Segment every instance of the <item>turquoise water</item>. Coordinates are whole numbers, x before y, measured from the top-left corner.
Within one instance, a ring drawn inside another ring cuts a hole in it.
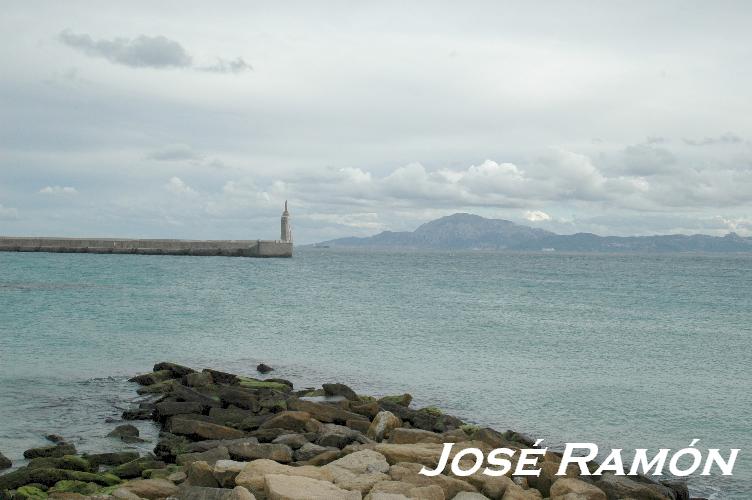
[[[553,447],[567,441],[593,441],[604,447],[684,448],[696,437],[701,448],[743,448],[733,477],[692,478],[690,485],[695,495],[740,499],[752,498],[752,432],[749,421],[752,398],[752,256],[499,254],[483,253],[400,253],[299,249],[293,259],[0,253],[0,451],[17,460],[24,449],[42,443],[44,434],[54,432],[74,440],[82,451],[114,447],[102,437],[114,424],[106,423],[134,398],[134,387],[124,379],[164,359],[249,373],[262,361],[278,368],[273,374],[309,387],[336,379],[364,393],[412,392],[416,405],[437,405],[470,421],[529,432]],[[155,435],[150,423],[140,423],[146,436]]]

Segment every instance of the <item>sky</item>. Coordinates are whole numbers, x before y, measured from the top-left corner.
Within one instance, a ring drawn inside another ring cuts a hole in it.
[[[743,1],[558,1],[370,2],[332,1],[104,2],[4,1],[0,25],[0,235],[277,239],[283,202],[288,199],[296,243],[412,229],[429,220],[460,211],[501,218],[562,233],[588,232],[616,235],[687,233],[752,235],[752,3]]]

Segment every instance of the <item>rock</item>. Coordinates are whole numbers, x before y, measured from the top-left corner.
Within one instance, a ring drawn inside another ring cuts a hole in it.
[[[552,500],[565,496],[571,493],[578,495],[578,498],[582,500],[607,500],[606,494],[601,490],[591,484],[585,482],[578,479],[566,477],[562,477],[555,481],[550,490],[550,496]]]
[[[97,469],[100,465],[113,466],[117,466],[138,459],[140,455],[136,452],[116,452],[112,453],[86,454],[82,457],[89,462],[93,468]]]
[[[184,384],[190,387],[197,388],[202,388],[210,386],[214,383],[211,373],[205,371],[201,372],[191,373],[183,377]]]
[[[330,463],[327,467],[333,466],[345,469],[356,474],[375,473],[385,473],[389,471],[390,466],[383,455],[373,450],[362,450],[350,454],[343,457]]]
[[[380,403],[385,402],[389,402],[395,404],[405,407],[409,407],[410,404],[413,398],[410,394],[406,393],[405,394],[392,396],[384,396],[377,401]]]
[[[274,474],[269,474],[264,477],[265,481],[265,491],[269,500],[361,500],[361,492],[349,491],[340,488],[328,482],[301,476],[289,476]]]
[[[164,462],[157,460],[151,457],[145,456],[110,469],[108,472],[122,479],[128,479],[141,477],[142,473],[147,470],[164,468],[166,465]]]
[[[475,486],[484,496],[495,499],[501,499],[508,488],[516,486],[514,482],[510,477],[504,476],[490,476],[483,474],[482,469],[472,475],[460,478]]]
[[[235,484],[235,480],[238,474],[247,466],[249,462],[242,462],[230,460],[220,460],[215,463],[213,469],[213,474],[218,483],[221,487],[228,488]]]
[[[316,441],[316,444],[326,447],[342,448],[355,441],[364,442],[362,434],[356,431],[344,426],[333,424],[325,424],[319,436]]]
[[[59,469],[44,468],[38,469],[22,468],[4,475],[0,476],[0,491],[7,490],[12,490],[25,485],[34,484],[38,484],[50,487],[55,485],[58,481],[67,480],[71,480],[87,482],[93,482],[105,486],[112,486],[118,484],[120,481],[116,476],[105,473],[100,474],[87,472]]]
[[[17,489],[14,497],[15,499],[24,500],[43,500],[48,497],[46,492],[42,489],[38,487],[30,485],[26,485]]]
[[[267,459],[282,463],[288,463],[292,461],[293,457],[292,449],[286,445],[280,444],[260,443],[256,444],[250,443],[243,443],[239,444],[234,444],[229,446],[229,453],[232,458],[236,460],[246,460]]]
[[[307,443],[294,452],[295,461],[304,462],[309,460],[313,458],[318,455],[327,451],[332,451],[332,448],[323,447],[313,443]]]
[[[318,403],[297,399],[291,399],[288,405],[291,409],[308,412],[312,417],[321,422],[328,423],[338,423],[343,424],[348,420],[367,419],[362,415],[344,410],[333,405]]]
[[[372,439],[377,441],[381,441],[384,439],[389,437],[392,430],[401,427],[402,423],[400,419],[392,413],[388,411],[381,411],[374,418],[369,427],[367,432],[367,436]]]
[[[77,453],[74,445],[62,442],[55,445],[29,449],[23,452],[24,458],[29,459],[44,457],[61,457],[65,455],[74,455]]]
[[[331,473],[335,484],[339,487],[346,490],[358,491],[362,493],[368,493],[376,483],[390,479],[386,474],[378,472],[374,472],[358,474],[342,468],[330,464],[324,468]]]
[[[245,436],[244,432],[228,427],[211,423],[185,418],[181,416],[175,416],[170,418],[168,428],[171,433],[177,435],[182,435],[197,439],[211,440],[232,439],[241,438]]]
[[[219,485],[213,474],[213,471],[211,467],[207,462],[201,461],[196,461],[190,463],[186,468],[186,474],[187,478],[185,483],[188,485],[215,488],[219,486]]]
[[[122,440],[126,441],[131,438],[139,438],[139,430],[134,426],[130,424],[125,424],[118,426],[106,435],[109,437],[116,437]]]
[[[141,498],[145,498],[151,500],[163,499],[175,495],[179,492],[179,488],[169,481],[164,479],[141,479],[139,480],[134,480],[124,484],[118,488],[129,492],[136,495]]]
[[[400,463],[390,467],[389,474],[392,480],[411,484],[415,486],[429,486],[434,484],[440,486],[444,493],[445,497],[451,499],[459,493],[463,491],[472,492],[477,492],[477,488],[465,481],[441,474],[430,477],[418,474],[423,465],[415,463]]]
[[[195,402],[201,404],[204,408],[209,408],[222,406],[220,398],[213,394],[209,395],[201,392],[196,389],[184,386],[178,383],[176,383],[171,386],[169,394],[180,402]]]
[[[194,402],[160,402],[155,405],[155,418],[160,421],[164,421],[168,418],[172,416],[186,414],[198,414],[202,413],[204,407],[200,403]]]
[[[198,452],[181,454],[177,456],[176,463],[182,466],[186,466],[194,462],[202,461],[212,465],[221,460],[229,460],[230,456],[227,447],[223,446],[219,446],[203,452]]]
[[[406,428],[396,428],[391,431],[389,441],[390,443],[399,444],[434,443],[441,443],[445,442],[441,434],[436,433],[420,429]]]
[[[678,478],[674,479],[670,479],[661,481],[661,485],[665,486],[674,492],[676,496],[676,500],[690,500],[690,496],[686,480]]]
[[[351,388],[344,384],[338,383],[326,383],[322,386],[324,391],[327,396],[341,396],[351,401],[359,401],[359,398],[355,392]]]
[[[75,493],[83,495],[90,495],[96,492],[100,489],[100,486],[94,483],[72,480],[63,480],[56,483],[54,487],[48,490],[48,494],[60,492],[61,493]]]
[[[192,451],[188,449],[189,441],[183,436],[179,436],[166,432],[160,434],[159,440],[154,449],[154,454],[160,459],[169,462],[175,462],[177,455]]]
[[[455,496],[452,500],[487,500],[490,498],[480,493],[468,492],[461,492]]]
[[[257,365],[256,370],[260,373],[264,374],[273,371],[273,368],[263,363],[261,363]]]
[[[212,379],[216,384],[235,385],[239,384],[239,379],[237,375],[232,374],[211,369],[204,369],[203,372],[210,374]]]
[[[379,404],[375,401],[361,404],[351,404],[351,410],[356,413],[364,416],[370,419],[376,416],[380,410]]]
[[[257,438],[259,442],[264,443],[270,443],[280,436],[290,433],[291,431],[287,429],[275,428],[268,428],[266,429],[258,429],[249,433],[250,436]]]
[[[153,416],[153,410],[148,409],[144,408],[137,408],[131,409],[124,410],[121,416],[123,420],[151,420]]]
[[[0,470],[6,469],[11,467],[12,463],[10,459],[9,459],[1,453],[0,454]]]
[[[233,408],[220,408],[216,407],[210,409],[209,416],[216,422],[225,425],[239,428],[243,430],[253,430],[257,428],[267,420],[273,417],[273,414],[261,415],[257,415],[251,410],[232,407]]]
[[[169,362],[161,362],[154,365],[153,370],[155,372],[164,370],[169,371],[173,374],[174,378],[180,378],[196,371],[191,368],[187,367],[177,364]]]
[[[169,370],[160,370],[153,372],[147,373],[135,376],[130,379],[129,378],[129,382],[133,382],[143,386],[149,386],[175,378],[178,378]]]
[[[238,486],[232,489],[213,488],[181,485],[178,497],[181,500],[255,500],[255,498],[247,489]]]
[[[262,459],[256,460],[246,465],[244,469],[239,473],[235,479],[236,484],[247,488],[254,494],[260,496],[265,496],[265,487],[264,476],[271,474],[276,474],[290,477],[294,476],[298,476],[331,482],[333,479],[330,472],[321,468],[310,466],[306,466],[294,467],[282,464],[269,460]]]
[[[617,476],[609,474],[601,476],[601,479],[595,482],[595,486],[601,489],[609,498],[627,498],[631,497],[643,500],[673,500],[675,496],[673,492],[667,487],[656,484],[643,483],[635,481],[624,476]]]
[[[275,428],[290,430],[298,432],[306,432],[306,424],[311,417],[310,413],[303,411],[283,411],[265,422],[258,428],[262,429]]]
[[[357,431],[365,435],[367,433],[371,423],[367,420],[354,420],[350,419],[346,421],[345,426]]]
[[[560,465],[560,461],[551,461],[545,460],[539,464],[540,472],[539,476],[527,476],[528,484],[542,493],[544,497],[550,496],[550,489],[552,485],[563,477],[557,475],[558,470]],[[574,464],[570,464],[565,471],[566,477],[577,477],[579,474],[579,468]]]
[[[289,446],[294,450],[296,450],[309,443],[309,441],[304,435],[300,434],[284,434],[275,438],[272,442],[274,444],[283,444]]]
[[[487,444],[493,448],[500,448],[504,446],[507,442],[503,434],[493,429],[486,427],[487,428],[482,428],[472,434],[472,439],[482,441]]]
[[[331,449],[317,455],[305,462],[307,465],[318,466],[322,466],[327,464],[343,456],[344,453],[338,449]]]
[[[226,405],[232,405],[236,407],[254,412],[258,412],[261,408],[258,395],[252,391],[241,387],[231,386],[221,386],[218,392],[218,395],[221,401]]]
[[[440,486],[436,485],[427,485],[429,486],[415,487],[410,489],[408,493],[409,497],[418,500],[445,500],[445,496],[444,492]]]
[[[29,469],[36,469],[45,468],[71,470],[86,472],[97,472],[98,468],[84,458],[72,455],[67,455],[62,457],[41,457],[30,460],[26,467]]]
[[[543,498],[541,494],[538,490],[534,489],[524,489],[520,487],[515,484],[509,487],[505,492],[501,500],[540,500]]]
[[[437,443],[396,444],[384,443],[378,443],[372,448],[376,451],[384,455],[390,464],[395,464],[401,462],[419,463],[428,467],[434,467],[437,465],[443,446]]]
[[[45,439],[55,444],[57,444],[62,443],[66,441],[62,436],[55,434],[49,434],[45,436]]]

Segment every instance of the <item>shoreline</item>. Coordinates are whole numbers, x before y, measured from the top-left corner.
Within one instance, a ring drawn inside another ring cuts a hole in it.
[[[589,499],[636,498],[682,500],[690,497],[683,482],[669,481],[662,484],[645,477],[578,477],[578,470],[567,470],[567,476],[554,476],[561,454],[549,451],[542,460],[540,477],[473,475],[469,477],[454,477],[447,467],[439,477],[419,476],[420,467],[435,468],[444,443],[459,443],[454,450],[475,446],[486,453],[502,446],[517,449],[532,448],[533,438],[513,431],[502,432],[467,423],[434,407],[412,408],[410,394],[379,398],[359,395],[344,384],[324,384],[322,388],[297,390],[287,380],[274,378],[254,379],[209,369],[201,371],[171,363],[157,363],[153,371],[130,379],[141,386],[135,391],[147,400],[123,412],[123,422],[109,435],[121,442],[142,443],[138,430],[126,421],[153,420],[162,432],[151,455],[128,452],[80,454],[62,437],[53,435],[54,445],[25,451],[30,464],[0,476],[0,498],[18,499],[67,498],[306,498],[311,488],[323,488],[323,498],[364,498],[390,500],[417,498],[531,500],[546,498]],[[352,470],[352,462],[368,462],[368,470]],[[298,493],[278,495],[299,485]]]

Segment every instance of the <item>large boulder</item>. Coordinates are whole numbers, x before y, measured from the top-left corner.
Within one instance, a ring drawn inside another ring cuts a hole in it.
[[[232,489],[202,487],[186,485],[181,485],[177,497],[181,500],[255,500],[255,497],[245,488],[238,486]]]
[[[89,462],[93,468],[98,469],[99,465],[116,466],[138,459],[140,455],[136,452],[113,452],[109,453],[86,454],[82,457]]]
[[[131,443],[138,442],[143,442],[139,437],[139,432],[138,428],[131,424],[124,424],[118,426],[106,435],[109,437],[115,437],[125,442]]]
[[[219,446],[203,452],[198,452],[182,454],[178,455],[176,461],[177,465],[186,466],[194,462],[202,461],[212,465],[221,460],[229,460],[230,456],[227,447],[223,446]]]
[[[329,463],[326,467],[333,466],[345,469],[357,474],[374,473],[387,473],[390,467],[384,455],[372,450],[361,450],[347,455],[339,459]]]
[[[265,496],[265,485],[264,476],[271,474],[276,474],[290,477],[294,476],[298,476],[331,482],[333,479],[330,472],[322,468],[307,466],[294,467],[278,463],[271,460],[262,459],[249,462],[235,478],[235,483],[248,489],[254,494],[260,496]]]
[[[139,375],[133,377],[128,381],[137,383],[143,386],[148,386],[152,385],[172,379],[177,377],[169,370],[158,370],[160,371],[151,372]]]
[[[373,446],[374,450],[384,455],[390,464],[395,464],[401,462],[419,463],[428,467],[434,467],[438,465],[438,461],[442,451],[443,445],[435,443],[398,444],[384,443],[379,443]]]
[[[608,474],[601,477],[601,479],[595,482],[595,486],[604,491],[609,499],[634,498],[642,500],[675,500],[675,493],[667,487],[661,485],[638,482],[623,476],[617,476]]]
[[[212,467],[207,462],[201,461],[193,461],[186,467],[185,472],[187,477],[185,485],[215,488],[220,485],[214,476]]]
[[[290,463],[293,459],[293,451],[289,446],[281,444],[261,443],[239,443],[228,446],[230,456],[235,460],[249,461],[259,459],[266,459],[273,460],[280,463]]]
[[[231,405],[241,409],[250,410],[253,412],[258,412],[261,408],[259,400],[259,396],[255,391],[237,386],[221,386],[218,391],[218,395],[220,399],[225,406],[229,406]]]
[[[220,460],[215,463],[213,467],[213,474],[219,485],[225,488],[230,487],[235,484],[235,480],[239,473],[250,463],[230,460]]]
[[[0,454],[0,470],[9,468],[13,465],[12,464],[11,460],[9,459],[1,453]]]
[[[72,455],[67,455],[62,457],[41,457],[30,460],[26,467],[29,469],[35,469],[46,468],[72,470],[87,472],[97,472],[98,466],[93,465],[90,461],[85,458]]]
[[[350,491],[342,489],[329,482],[301,476],[290,476],[275,474],[269,474],[264,476],[265,482],[265,491],[266,495],[269,500],[361,500],[361,493],[356,491]]]
[[[140,478],[144,471],[151,469],[158,469],[166,467],[166,463],[148,456],[145,456],[110,469],[108,472],[122,479]]]
[[[155,415],[157,420],[164,421],[172,416],[186,414],[198,414],[202,413],[204,406],[197,402],[180,402],[166,401],[155,404]]]
[[[365,442],[364,436],[359,432],[348,427],[334,424],[325,424],[320,432],[316,442],[319,446],[342,448],[353,442]]]
[[[291,399],[288,403],[289,407],[294,410],[307,412],[314,418],[320,422],[344,424],[348,420],[362,420],[368,418],[360,414],[348,411],[333,405],[297,399]]]
[[[239,384],[239,378],[237,375],[224,372],[212,369],[204,369],[203,372],[210,374],[212,379],[216,384],[235,385]]]
[[[447,442],[442,435],[437,433],[420,429],[408,428],[396,428],[391,431],[389,442],[395,444],[437,443],[442,443]]]
[[[306,424],[311,419],[311,415],[307,412],[301,411],[284,411],[277,414],[259,426],[260,429],[276,428],[289,430],[297,432],[306,432],[307,429]]]
[[[399,463],[390,467],[389,474],[392,480],[411,484],[415,486],[424,486],[439,485],[444,492],[446,498],[451,499],[459,493],[463,491],[472,492],[477,492],[477,488],[465,481],[441,474],[430,477],[418,474],[423,465],[416,463]]]
[[[322,446],[312,443],[306,443],[301,447],[294,452],[294,457],[296,461],[301,462],[306,462],[326,452],[333,451],[339,451],[339,448],[327,447]]]
[[[339,396],[343,397],[348,400],[355,401],[359,401],[359,397],[351,388],[344,384],[338,383],[326,383],[322,385],[324,392],[327,396]]]
[[[392,413],[388,411],[381,411],[375,416],[368,429],[367,436],[371,439],[378,441],[388,438],[393,430],[402,426],[402,421]]]
[[[45,468],[35,469],[30,469],[25,467],[1,476],[0,477],[0,491],[8,490],[12,490],[27,484],[39,484],[50,487],[63,480],[68,480],[88,482],[92,482],[105,486],[112,486],[120,483],[120,479],[112,474],[104,473],[94,473],[60,469]]]
[[[153,370],[154,372],[163,371],[168,371],[172,373],[174,378],[180,378],[196,371],[191,368],[170,362],[161,362],[154,365]]]
[[[566,495],[573,494],[577,495],[580,500],[608,500],[605,492],[593,485],[578,479],[566,477],[562,477],[554,482],[550,489],[550,496],[552,500],[565,500]]]
[[[205,422],[182,416],[175,416],[170,418],[168,428],[171,433],[177,435],[182,435],[197,439],[211,440],[234,439],[245,437],[245,433],[236,429],[208,422]]]
[[[309,443],[309,439],[305,435],[301,434],[294,433],[292,434],[285,434],[277,436],[271,443],[278,444],[283,444],[289,446],[293,449],[296,450]]]
[[[29,459],[44,457],[62,457],[66,455],[74,455],[77,453],[74,445],[65,442],[49,446],[29,449],[23,452],[24,458]]]
[[[139,497],[151,500],[156,500],[163,499],[174,496],[179,493],[179,488],[171,482],[165,479],[140,479],[127,482],[118,488],[113,494],[113,497],[118,490],[123,490]]]

